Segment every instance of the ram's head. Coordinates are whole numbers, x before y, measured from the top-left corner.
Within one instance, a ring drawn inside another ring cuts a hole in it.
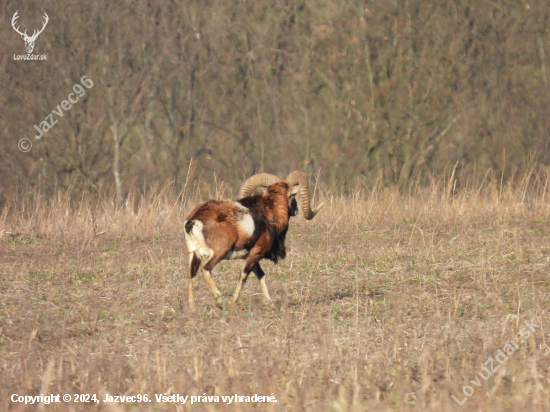
[[[324,203],[322,203],[314,210],[311,209],[309,194],[308,180],[304,173],[299,171],[294,171],[288,175],[286,179],[290,188],[288,192],[289,198],[289,210],[291,215],[295,216],[297,212],[295,196],[299,197],[304,216],[307,220],[311,220],[319,211],[323,207]],[[252,176],[245,181],[240,189],[239,196],[240,199],[253,195],[264,194],[269,186],[279,181],[284,180],[274,175],[266,173],[260,173]]]

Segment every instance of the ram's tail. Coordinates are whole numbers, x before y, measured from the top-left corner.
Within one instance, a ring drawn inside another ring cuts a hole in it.
[[[195,225],[195,221],[193,220],[188,220],[187,222],[186,220],[184,227],[185,225],[185,232],[189,235],[190,235],[192,230]]]
[[[185,235],[185,239],[187,247],[189,253],[196,253],[199,257],[206,256],[210,256],[212,252],[210,248],[206,244],[203,232],[204,224],[199,220],[189,220],[184,223]]]

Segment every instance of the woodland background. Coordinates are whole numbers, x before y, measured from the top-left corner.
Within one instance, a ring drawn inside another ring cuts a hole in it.
[[[316,0],[300,1],[162,1],[138,0],[78,2],[48,0],[35,4],[12,1],[0,1],[0,108],[0,196],[4,201],[15,194],[38,186],[44,194],[71,187],[76,193],[115,190],[121,203],[132,188],[147,194],[154,186],[169,184],[177,194],[184,185],[190,162],[198,179],[207,183],[219,179],[236,188],[243,178],[261,170],[282,175],[298,168],[334,188],[360,181],[371,187],[379,180],[382,185],[406,188],[456,170],[455,191],[467,176],[507,181],[550,163],[549,107],[547,65],[550,53],[549,5],[541,1],[348,1]],[[95,85],[69,110],[41,140],[36,140],[34,127],[63,101],[85,74]],[[49,14],[49,23],[36,42],[33,54],[47,54],[47,61],[14,61],[13,54],[25,54],[23,41],[10,25],[11,17],[19,9],[21,31],[41,28],[43,12]],[[26,154],[17,149],[20,138],[30,138],[34,147]]]

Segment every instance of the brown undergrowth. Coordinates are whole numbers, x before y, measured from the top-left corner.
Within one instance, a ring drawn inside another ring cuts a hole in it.
[[[250,278],[234,311],[215,309],[203,280],[196,283],[197,315],[190,315],[187,305],[187,269],[182,229],[186,214],[201,198],[232,196],[222,185],[214,189],[202,186],[174,195],[163,189],[144,198],[130,195],[124,207],[117,209],[113,198],[81,198],[68,191],[46,199],[37,190],[5,204],[0,215],[0,410],[123,411],[241,411],[403,411],[416,410],[537,411],[550,410],[549,331],[550,256],[548,175],[529,175],[510,186],[490,178],[458,189],[435,179],[431,188],[392,189],[356,187],[341,195],[315,188],[315,202],[326,201],[324,210],[310,223],[300,217],[292,220],[287,241],[289,255],[280,265],[265,264],[267,283],[277,308],[264,309],[258,282]],[[151,403],[58,403],[36,407],[10,401],[12,394],[33,395],[62,394],[129,395],[148,394]],[[221,262],[212,275],[228,301],[236,285],[240,262]],[[519,346],[493,375],[476,386],[471,382],[512,338]],[[155,394],[220,396],[220,403],[157,403]],[[223,403],[221,395],[274,396],[277,403]],[[521,343],[520,329],[530,320],[540,326]],[[450,396],[462,400],[465,385],[473,388],[473,395],[460,407]]]

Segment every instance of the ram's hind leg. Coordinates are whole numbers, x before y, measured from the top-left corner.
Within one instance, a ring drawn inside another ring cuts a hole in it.
[[[223,309],[222,295],[211,276],[211,272],[213,268],[223,257],[225,253],[221,254],[213,254],[203,267],[203,275],[216,305],[219,309]]]
[[[194,295],[193,289],[194,285],[194,279],[196,276],[201,262],[199,258],[193,253],[189,253],[190,276],[189,283],[189,307],[191,312],[195,312]]]
[[[264,295],[264,303],[268,306],[273,306],[273,303],[268,291],[267,286],[265,280],[265,274],[259,264],[258,262],[255,267],[254,266],[253,271],[257,277],[260,282],[260,284],[262,291]]]

